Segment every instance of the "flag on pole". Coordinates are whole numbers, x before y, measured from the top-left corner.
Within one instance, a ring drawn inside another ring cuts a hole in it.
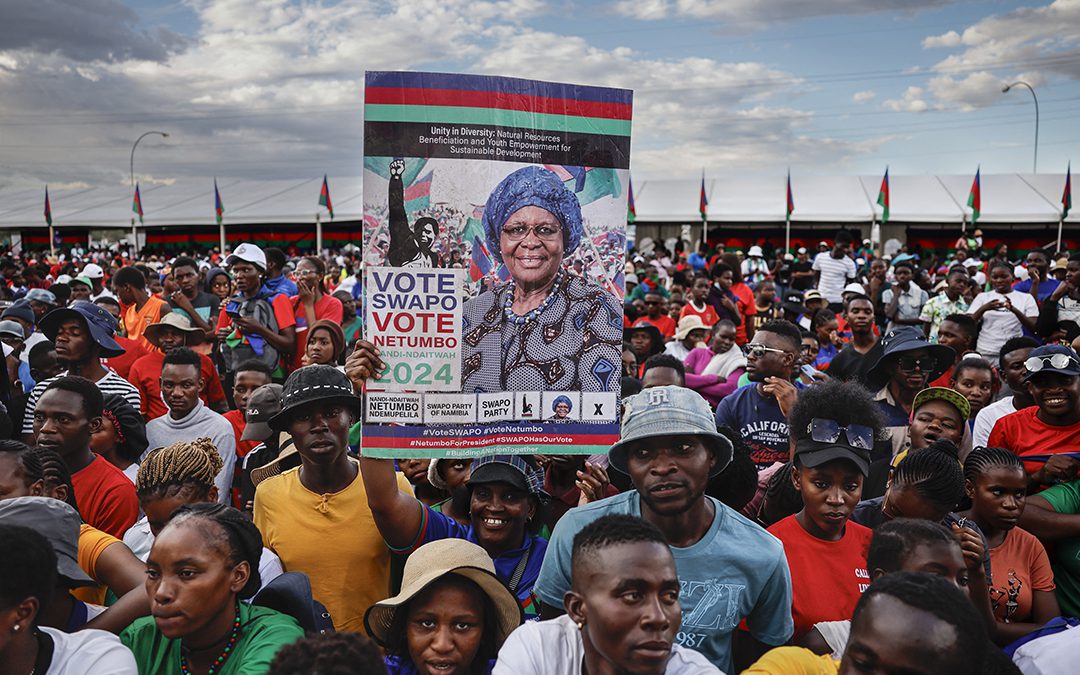
[[[324,173],[324,180],[320,192],[318,204],[324,207],[328,210],[331,220],[333,220],[333,208],[328,186],[327,176]]]
[[[1071,186],[1071,161],[1068,165],[1066,178],[1062,201],[1063,210],[1062,211],[1062,221],[1067,217],[1072,205]],[[48,203],[46,200],[46,209],[48,209]]]
[[[790,171],[788,169],[786,185],[786,220],[790,220],[792,214],[794,210],[793,192],[792,191],[790,175]]]
[[[48,226],[52,227],[52,217],[50,201],[48,191],[47,185],[45,191],[44,212],[44,216]]]
[[[704,175],[703,171],[702,176],[699,204],[699,211],[703,222],[707,220],[707,213],[708,201],[705,188]]]
[[[882,223],[888,223],[890,212],[889,180],[888,177],[888,166],[886,169],[879,191],[877,202],[883,208]]]
[[[223,215],[224,209],[223,205],[216,182],[216,176],[214,182],[214,188],[215,210],[217,224],[220,226],[223,220]]]
[[[632,185],[632,177],[629,181],[629,187],[627,207],[628,208],[627,217],[627,223],[633,223],[636,219],[636,210],[634,200]]]
[[[978,168],[972,184],[967,203],[967,206],[972,209],[972,224],[974,225],[980,216],[981,206],[980,177],[981,167]]]
[[[142,224],[144,213],[140,195],[139,184],[136,183],[134,196],[132,206],[132,212],[138,215],[140,224]]]

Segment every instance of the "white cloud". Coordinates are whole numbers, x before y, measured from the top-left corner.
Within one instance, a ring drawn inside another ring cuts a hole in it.
[[[852,101],[857,104],[863,104],[872,100],[876,97],[876,93],[872,90],[865,90],[855,93],[852,97]]]
[[[961,44],[961,36],[955,31],[951,30],[944,34],[936,36],[929,36],[923,40],[922,45],[925,49],[938,48],[947,48],[956,47]]]
[[[897,11],[913,13],[920,10],[948,5],[957,0],[710,0],[619,0],[615,6],[617,12],[639,19],[661,19],[671,17],[687,17],[701,19],[712,19],[734,24],[751,24],[763,27],[771,22],[790,21],[825,16],[857,15]]]
[[[933,77],[929,80],[928,87],[935,99],[937,107],[947,109],[958,109],[965,112],[969,112],[978,108],[1000,102],[1002,94],[1001,89],[1004,84],[1000,77],[986,71],[979,71],[960,78],[947,75]]]
[[[890,99],[883,102],[883,106],[897,112],[924,112],[930,108],[924,98],[924,89],[917,86],[909,86],[904,92],[900,99]]]

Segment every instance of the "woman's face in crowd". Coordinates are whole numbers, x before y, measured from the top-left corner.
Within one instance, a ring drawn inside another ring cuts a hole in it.
[[[998,531],[1008,531],[1015,527],[1025,507],[1028,479],[1022,468],[1007,466],[991,466],[978,475],[974,483],[966,480],[965,487],[968,496],[972,501],[972,513],[977,516],[980,522],[985,522]]]
[[[311,364],[325,364],[332,365],[335,363],[334,354],[334,347],[329,331],[323,328],[319,328],[312,332],[309,337],[306,347],[306,353]]]
[[[801,338],[800,353],[800,364],[813,364],[820,350],[819,342],[815,336],[810,336]]]
[[[411,458],[398,461],[399,468],[408,481],[413,485],[428,485],[427,472],[430,463],[430,459]]]
[[[412,600],[407,608],[406,636],[410,660],[421,675],[467,675],[476,671],[471,667],[482,644],[485,620],[483,599],[479,589],[464,579],[451,574],[435,582]]]
[[[725,271],[719,276],[717,280],[720,286],[724,291],[728,290],[732,287],[733,283],[733,273],[730,271]]]
[[[909,485],[894,485],[890,483],[887,488],[882,508],[885,515],[892,519],[901,518],[912,518],[937,522],[943,520],[950,510],[929,502],[920,494],[915,486]]]
[[[960,374],[953,387],[957,391],[966,397],[969,402],[971,410],[971,419],[990,402],[992,391],[992,372],[984,369],[966,368]]]
[[[516,283],[523,286],[542,286],[552,281],[562,264],[564,249],[562,226],[553,214],[537,206],[525,206],[511,214],[502,227],[499,245],[505,265]],[[524,235],[520,238],[512,235],[519,232]]]
[[[223,274],[219,274],[214,277],[210,287],[212,293],[222,300],[229,298],[231,294],[231,282],[228,276]]]
[[[716,329],[714,333],[713,340],[711,347],[714,352],[718,354],[725,353],[735,346],[736,332],[734,328],[729,326],[723,326]]]
[[[817,333],[820,341],[832,344],[832,334],[838,330],[838,320],[834,319],[818,326]]]
[[[296,266],[295,275],[297,282],[302,282],[314,288],[318,288],[319,283],[322,278],[316,265],[306,259],[302,259]]]
[[[997,292],[1001,294],[1007,294],[1011,291],[1011,287],[1014,279],[1012,272],[1004,266],[998,266],[993,268],[990,274],[990,283],[992,288]]]
[[[237,262],[232,265],[231,270],[238,291],[244,293],[253,293],[260,289],[262,273],[254,264],[247,262]]]
[[[681,625],[682,612],[679,602],[679,581],[671,555],[664,545],[654,542],[634,542],[605,549],[603,566],[597,560],[575,568],[575,599],[567,605],[572,618],[582,623],[587,657],[591,654],[601,664],[599,675],[619,673],[659,675],[665,672],[675,636]],[[585,579],[578,580],[579,571]]]
[[[914,412],[909,427],[911,449],[916,450],[924,448],[934,441],[944,438],[958,445],[962,442],[965,421],[961,419],[960,413],[957,408],[943,400],[932,400],[923,404]]]
[[[444,459],[439,462],[438,469],[440,476],[451,491],[464,485],[470,476],[472,459]]]
[[[625,376],[636,377],[636,357],[635,352],[631,349],[624,349],[622,352],[623,374]]]
[[[91,434],[90,443],[91,450],[100,455],[109,456],[114,452],[120,442],[116,432],[115,426],[109,419],[105,419]]]
[[[209,532],[203,533],[202,528],[213,529],[216,541],[228,541],[225,533],[215,524],[190,521],[162,530],[156,539],[147,561],[147,577],[146,588],[152,614],[159,632],[168,639],[185,638],[189,644],[204,645],[221,639],[233,622],[236,597],[247,581],[249,572],[247,564],[232,565],[227,553],[227,546],[213,545],[208,541]]]
[[[706,278],[700,277],[695,280],[692,289],[693,298],[696,302],[701,303],[706,301],[712,283]]]
[[[842,535],[848,519],[861,496],[864,477],[853,462],[839,458],[814,468],[804,468],[796,464],[792,472],[792,480],[797,491],[801,494],[804,508],[797,518],[805,530],[817,538],[832,541],[838,540]]]
[[[470,516],[479,545],[489,550],[508,550],[519,547],[523,542],[527,523],[535,513],[536,508],[528,493],[507,483],[498,482],[479,484],[472,488],[470,504]]]

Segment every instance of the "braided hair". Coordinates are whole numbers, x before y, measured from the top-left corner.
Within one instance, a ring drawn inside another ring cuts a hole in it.
[[[41,447],[34,447],[29,453],[39,464],[41,468],[40,478],[44,481],[46,491],[51,491],[62,485],[67,487],[67,494],[65,502],[74,509],[78,511],[73,484],[69,468],[59,453],[52,449]]]
[[[912,486],[925,501],[949,511],[953,510],[964,496],[964,478],[958,462],[958,449],[955,444],[945,439],[938,439],[925,448],[910,452],[892,471],[892,485],[899,487]]]
[[[963,470],[964,479],[974,484],[980,476],[990,469],[996,467],[1012,468],[1023,472],[1024,468],[1022,462],[1018,456],[1009,450],[1002,448],[989,448],[980,446],[972,450],[964,461]]]
[[[206,499],[215,484],[215,479],[222,469],[224,464],[215,446],[209,437],[202,437],[190,442],[181,441],[168,446],[156,449],[149,453],[139,468],[136,481],[136,491],[140,500],[151,500],[172,497],[184,491],[194,499]]]
[[[874,530],[872,538],[867,554],[867,569],[872,573],[876,568],[888,572],[895,572],[900,570],[910,555],[920,546],[931,546],[935,545],[954,546],[959,550],[959,544],[951,532],[942,524],[920,519],[899,518],[883,524]]]
[[[760,506],[757,519],[763,526],[768,527],[788,516],[798,513],[804,506],[801,494],[794,486],[792,477],[794,467],[793,463],[789,461],[773,473],[768,480]]]
[[[31,453],[30,447],[19,441],[5,439],[0,441],[0,453],[9,455],[13,457],[22,476],[24,486],[28,488],[34,483],[44,479],[40,456]]]
[[[203,503],[181,505],[174,513],[166,528],[182,526],[192,526],[198,528],[208,545],[225,554],[234,566],[247,561],[250,570],[247,582],[237,595],[241,599],[248,599],[261,587],[259,564],[263,552],[262,537],[258,529],[249,518],[235,508],[218,503]],[[210,532],[207,523],[212,523],[217,531]]]

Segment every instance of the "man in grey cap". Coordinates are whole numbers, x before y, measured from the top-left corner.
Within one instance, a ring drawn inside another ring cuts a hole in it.
[[[555,526],[534,591],[542,602],[542,618],[552,618],[561,612],[563,596],[570,589],[572,548],[575,535],[587,524],[606,514],[619,513],[641,517],[659,527],[672,550],[680,578],[683,619],[677,641],[704,654],[712,663],[725,672],[736,672],[769,647],[786,643],[793,633],[790,575],[781,543],[760,527],[704,492],[710,479],[720,473],[732,458],[732,443],[717,431],[709,404],[693,390],[666,385],[649,389],[625,399],[620,441],[609,450],[610,466],[628,475],[635,489],[570,510]],[[745,616],[749,630],[738,638],[747,663],[734,664],[732,643],[737,627]]]

